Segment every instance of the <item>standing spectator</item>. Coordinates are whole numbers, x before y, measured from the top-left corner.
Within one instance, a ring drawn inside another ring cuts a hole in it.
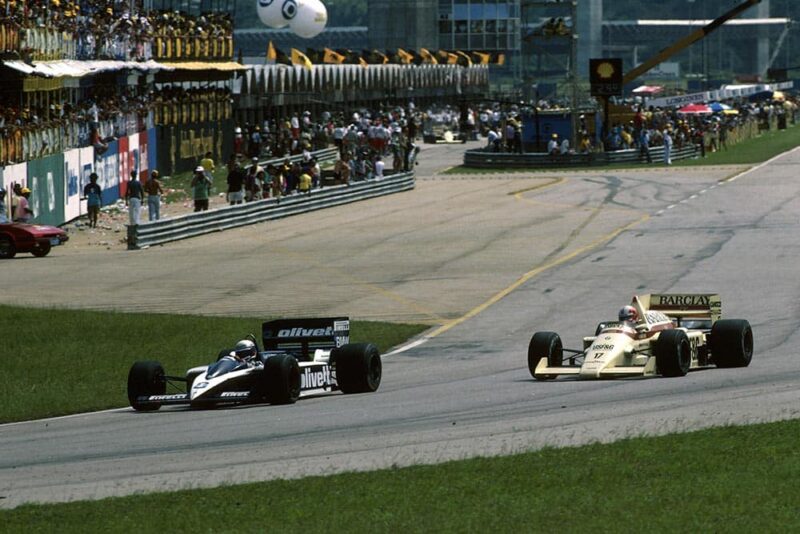
[[[505,129],[504,136],[506,143],[506,151],[510,153],[514,151],[515,127],[515,121],[512,119],[508,119]]]
[[[283,175],[280,167],[270,166],[269,174],[271,178],[271,196],[279,200],[282,195],[284,186],[283,181]]]
[[[663,133],[664,159],[665,165],[671,165],[671,154],[673,143],[671,132],[671,128],[666,128]]]
[[[560,147],[560,154],[564,156],[568,155],[570,151],[570,146],[569,139],[565,137],[561,142]]]
[[[384,178],[384,174],[385,164],[383,161],[381,156],[376,156],[374,164],[374,175],[375,179],[380,180]]]
[[[200,166],[202,166],[206,175],[213,184],[214,177],[213,174],[215,170],[215,164],[212,156],[212,152],[208,151],[205,156],[200,162]]]
[[[1,186],[0,189],[0,223],[5,223],[9,222],[5,200],[6,192]]]
[[[134,226],[139,225],[140,221],[140,214],[144,195],[144,191],[141,182],[139,181],[137,172],[135,170],[131,172],[131,180],[128,182],[125,197],[129,210],[129,225]]]
[[[551,139],[548,143],[547,147],[547,151],[551,158],[551,159],[555,160],[560,152],[558,138],[558,134],[552,133]]]
[[[250,141],[249,139],[248,149],[249,155],[257,160],[260,155],[261,149],[262,139],[260,130],[260,126],[255,126],[253,131],[250,135]]]
[[[20,189],[18,201],[14,217],[14,222],[29,223],[34,214],[29,204],[29,199],[31,192],[30,188],[24,187]]]
[[[334,177],[346,185],[349,185],[350,172],[350,168],[348,160],[349,156],[346,153],[341,159],[337,160],[334,166]]]
[[[228,189],[228,198],[230,205],[241,204],[244,197],[243,189],[246,176],[240,164],[234,159],[229,166],[229,171],[227,179]]]
[[[652,158],[650,152],[650,134],[648,129],[643,127],[640,131],[639,139],[640,149],[640,153],[641,157],[645,159],[647,163],[652,163]]]
[[[244,140],[241,127],[236,127],[234,131],[234,154],[243,154],[244,148]]]
[[[161,196],[163,193],[163,188],[159,178],[159,170],[153,170],[150,178],[145,185],[145,191],[148,196],[148,213],[149,221],[160,220],[160,210]]]
[[[194,175],[190,184],[193,192],[194,208],[194,212],[204,211],[208,210],[209,204],[209,192],[212,184],[209,178],[207,177],[205,169],[203,166],[197,166],[195,170]]]
[[[22,198],[22,187],[19,183],[15,183],[13,187],[13,193],[11,197],[11,220],[16,222],[17,218],[17,214],[19,210],[19,205]]]
[[[95,172],[90,174],[90,183],[84,187],[84,197],[87,201],[87,208],[90,227],[96,228],[100,209],[102,202],[102,188],[97,184],[98,176]]]

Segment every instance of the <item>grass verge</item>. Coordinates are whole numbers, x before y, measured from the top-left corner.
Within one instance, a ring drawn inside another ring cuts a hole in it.
[[[800,125],[793,125],[785,130],[770,130],[753,139],[730,146],[726,149],[707,154],[705,158],[692,159],[675,161],[672,167],[691,166],[736,165],[749,165],[761,163],[800,145]],[[592,167],[576,165],[552,168],[511,168],[483,169],[467,167],[462,165],[448,169],[442,174],[465,174],[470,175],[530,172],[552,172],[562,170],[595,170],[599,171],[610,170],[641,169],[656,167],[663,168],[663,161],[654,161],[654,164],[623,164]]]
[[[606,445],[597,444],[576,448],[550,449],[507,457],[459,461],[436,465],[198,490],[52,505],[28,505],[0,513],[4,532],[287,532],[563,532],[792,532],[800,529],[800,456],[796,452],[800,420],[750,426],[728,427],[655,438],[637,438]]]
[[[0,423],[48,417],[124,406],[128,405],[126,389],[128,371],[133,361],[152,359],[161,361],[168,373],[181,374],[190,367],[214,361],[220,349],[230,346],[250,332],[260,338],[262,318],[228,318],[157,314],[138,314],[0,306],[0,324],[4,324],[4,369],[0,376]],[[351,341],[356,342],[373,342],[383,352],[428,328],[422,325],[405,325],[375,322],[353,321],[351,325]]]

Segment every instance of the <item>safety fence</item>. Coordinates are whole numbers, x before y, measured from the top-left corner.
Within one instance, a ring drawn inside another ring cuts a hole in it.
[[[415,177],[413,172],[390,175],[380,180],[371,180],[313,190],[310,194],[298,194],[279,199],[273,198],[201,212],[189,214],[178,217],[143,223],[128,227],[128,250],[136,250],[151,246],[248,225],[355,202],[371,198],[407,191],[415,188]]]
[[[542,153],[505,153],[495,152],[485,149],[475,149],[464,152],[464,165],[468,167],[484,168],[488,169],[513,167],[526,168],[555,168],[573,166],[604,166],[623,163],[646,163],[646,155],[638,149],[623,150],[611,152],[573,154],[554,156]],[[673,148],[671,155],[672,160],[690,159],[696,157],[700,154],[700,148],[692,143],[679,148]],[[664,146],[650,147],[650,156],[653,162],[664,162]]]

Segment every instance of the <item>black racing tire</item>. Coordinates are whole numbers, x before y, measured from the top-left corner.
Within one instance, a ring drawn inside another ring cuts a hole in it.
[[[138,411],[152,411],[157,410],[161,407],[161,403],[154,403],[140,404],[136,399],[141,396],[158,395],[162,395],[166,393],[166,382],[164,370],[161,364],[156,361],[141,361],[134,363],[129,372],[127,388],[128,396],[131,407]]]
[[[301,387],[301,374],[298,362],[294,357],[288,354],[279,354],[266,359],[264,363],[263,380],[265,400],[271,404],[293,404],[299,399]]]
[[[752,359],[753,349],[753,335],[751,326],[747,320],[733,319],[717,320],[712,327],[710,335],[711,354],[716,367],[723,368],[748,367]]]
[[[553,332],[536,332],[531,338],[528,349],[528,366],[531,376],[538,380],[551,380],[556,378],[556,375],[535,376],[535,370],[541,358],[547,358],[548,362],[548,367],[561,367],[563,364],[563,345],[560,336]]]
[[[691,366],[691,347],[688,336],[685,331],[676,329],[662,331],[658,339],[655,344],[654,351],[656,359],[656,366],[659,373],[665,377],[678,377],[685,376],[688,372]]]
[[[369,343],[347,344],[332,351],[331,360],[336,372],[336,378],[338,386],[344,394],[374,392],[379,388],[382,377],[382,362],[380,354],[376,346]]]
[[[16,254],[16,249],[15,245],[13,241],[10,237],[6,236],[0,236],[0,259],[9,259],[13,258]]]
[[[52,247],[50,241],[39,241],[31,251],[32,254],[36,257],[43,257],[48,255]]]

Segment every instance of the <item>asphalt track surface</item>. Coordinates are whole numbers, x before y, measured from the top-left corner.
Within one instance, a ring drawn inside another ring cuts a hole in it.
[[[387,198],[365,202],[357,208],[293,218],[283,229],[314,227],[314,240],[305,234],[282,247],[326,270],[321,280],[303,270],[295,292],[324,283],[345,287],[319,291],[322,301],[298,297],[315,313],[344,311],[328,291],[350,296],[351,316],[400,320],[419,319],[434,325],[414,347],[384,357],[384,380],[377,394],[317,397],[289,406],[262,406],[204,411],[167,409],[142,415],[129,409],[0,426],[0,507],[13,507],[28,501],[52,502],[426,463],[484,455],[505,454],[549,445],[564,446],[722,425],[796,418],[800,407],[800,378],[797,361],[800,288],[797,265],[800,258],[800,152],[795,150],[743,175],[740,169],[724,168],[591,172],[483,177],[422,176],[417,191],[396,197],[405,217],[397,216]],[[580,338],[593,332],[597,321],[611,319],[632,294],[658,291],[721,293],[724,316],[751,320],[757,349],[750,368],[694,372],[683,378],[536,382],[528,374],[525,354],[530,335],[537,330],[558,330],[568,347],[580,346]],[[157,250],[97,257],[96,262],[115,275],[133,277],[132,286],[179,284],[182,273],[174,264],[193,253],[210,254],[209,243],[238,260],[219,267],[218,279],[249,280],[253,249],[269,245],[274,233],[254,230],[223,241],[216,235]],[[154,295],[119,291],[115,307],[103,301],[84,284],[85,298],[72,295],[71,305],[138,309]],[[223,281],[210,279],[219,295],[203,299],[185,291],[196,311],[230,314],[222,305]],[[48,257],[46,272],[55,278],[72,275],[82,252]],[[58,301],[46,283],[11,299],[41,305]],[[21,261],[2,268],[37,280],[46,262]],[[348,245],[363,242],[356,251],[320,244],[333,239],[331,231]],[[100,291],[111,285],[97,270],[91,272]],[[184,311],[185,303],[166,298],[162,307]],[[281,254],[259,256],[262,264],[283,260]]]

